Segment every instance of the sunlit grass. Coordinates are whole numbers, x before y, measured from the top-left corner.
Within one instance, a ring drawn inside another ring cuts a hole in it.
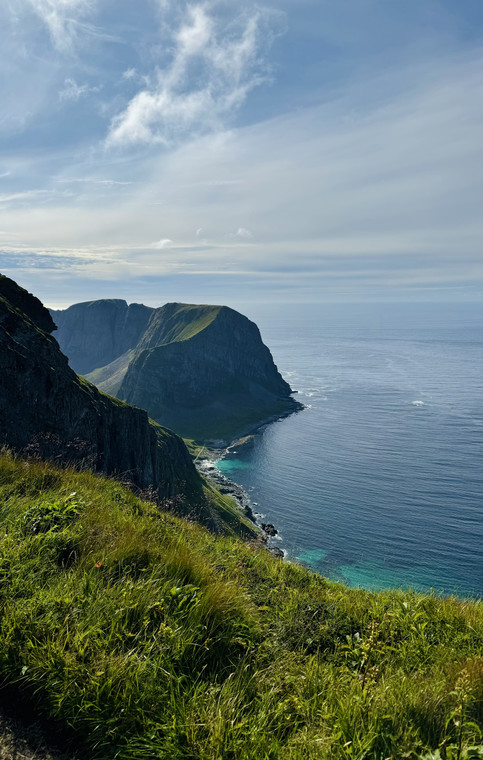
[[[197,524],[183,520],[139,500],[115,481],[34,461],[25,462],[5,452],[0,456],[0,678],[47,721],[55,720],[82,749],[82,757],[102,759],[199,758],[203,760],[390,758],[461,758],[479,755],[483,714],[483,610],[482,603],[395,591],[371,593],[331,583],[303,568],[277,560],[258,545],[227,537],[216,537]]]

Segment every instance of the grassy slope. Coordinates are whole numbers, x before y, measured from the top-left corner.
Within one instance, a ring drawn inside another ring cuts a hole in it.
[[[222,306],[207,305],[177,304],[177,308],[168,318],[161,312],[154,316],[148,329],[149,332],[157,333],[158,327],[156,321],[156,317],[161,320],[161,324],[164,334],[163,344],[179,341],[184,341],[193,337],[198,333],[206,328],[217,316]]]
[[[180,303],[167,322],[163,317],[154,315],[150,324],[150,332],[156,333],[158,329],[157,318],[162,320],[165,331],[163,345],[171,342],[188,340],[205,328],[214,320],[222,306],[198,306]],[[105,366],[96,369],[86,375],[87,379],[103,391],[110,394],[117,394],[131,362],[136,356],[136,350],[132,349]],[[155,349],[151,349],[146,349],[149,353]]]
[[[101,390],[111,395],[116,393],[119,389],[129,366],[130,362],[135,355],[135,350],[130,350],[109,364],[103,367],[94,370],[86,375],[86,379],[93,383]]]
[[[250,519],[246,517],[235,501],[228,495],[222,494],[201,476],[203,482],[202,489],[204,503],[198,506],[197,516],[205,525],[208,521],[215,531],[225,535],[238,536],[247,539],[257,537],[259,530]],[[155,421],[150,419],[150,424],[155,430],[160,448],[162,448],[166,439],[172,437],[172,432]],[[93,385],[82,376],[77,375],[76,380],[80,388],[92,398],[95,390]],[[100,398],[121,407],[129,407],[130,405],[99,390]],[[198,489],[198,483],[187,482],[187,492],[195,493]],[[195,443],[191,441],[188,449],[193,457]],[[178,505],[178,512],[182,506]]]
[[[0,678],[47,719],[53,719],[70,733],[86,758],[140,760],[188,758],[204,760],[295,760],[361,758],[465,757],[464,749],[479,744],[483,712],[483,604],[400,592],[372,593],[344,588],[296,566],[275,560],[264,550],[233,539],[215,537],[200,527],[154,509],[112,480],[17,459],[4,452],[0,458],[0,606]]]

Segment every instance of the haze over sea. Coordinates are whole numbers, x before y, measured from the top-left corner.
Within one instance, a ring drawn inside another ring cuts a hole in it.
[[[478,303],[380,304],[267,306],[247,314],[257,322],[279,368],[307,409],[267,426],[256,438],[253,446],[217,463],[222,472],[244,487],[258,511],[280,531],[274,544],[328,577],[365,588],[404,587],[463,595],[483,595],[483,313]]]

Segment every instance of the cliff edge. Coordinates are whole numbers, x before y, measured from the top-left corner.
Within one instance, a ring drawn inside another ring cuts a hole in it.
[[[16,450],[75,465],[83,464],[93,469],[116,477],[141,489],[149,488],[159,501],[170,501],[178,512],[192,515],[214,530],[225,532],[228,522],[228,532],[253,533],[242,516],[237,517],[217,493],[209,493],[209,487],[197,472],[185,444],[180,437],[150,420],[146,412],[106,395],[72,370],[51,333],[56,328],[51,317],[40,301],[5,276],[0,275],[0,353],[2,357],[2,371],[0,375],[0,443]]]
[[[87,378],[101,389],[129,403],[146,408],[153,419],[184,436],[201,440],[230,439],[251,429],[267,419],[295,411],[302,406],[292,398],[292,389],[279,373],[269,350],[263,343],[257,326],[243,315],[225,306],[218,306],[169,303],[157,309],[151,309],[147,320],[147,307],[122,301],[104,301],[74,305],[63,312],[50,312],[60,326],[58,338],[61,346],[69,355],[72,366],[78,371],[88,371]],[[111,360],[99,365],[99,345],[106,346],[102,353]],[[122,330],[122,324],[129,325],[129,329]]]

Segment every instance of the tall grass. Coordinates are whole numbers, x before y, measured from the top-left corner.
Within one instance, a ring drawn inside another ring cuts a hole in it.
[[[189,758],[204,760],[300,760],[361,758],[458,758],[483,756],[480,750],[483,721],[483,606],[478,602],[396,591],[376,593],[348,589],[292,564],[280,562],[263,549],[232,538],[215,537],[202,528],[142,502],[117,483],[85,472],[58,469],[39,461],[22,461],[3,451],[0,458],[0,678],[4,688],[13,689],[23,704],[33,706],[46,722],[55,721],[90,760],[139,760]]]

